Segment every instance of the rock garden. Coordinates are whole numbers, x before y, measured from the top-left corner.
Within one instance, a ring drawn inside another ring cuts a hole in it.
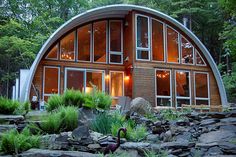
[[[135,157],[189,157],[216,156],[227,157],[236,156],[236,106],[233,104],[221,112],[205,112],[201,113],[188,108],[181,111],[169,109],[165,109],[158,111],[153,109],[149,103],[144,98],[136,98],[132,100],[130,105],[124,109],[120,108],[110,110],[112,100],[110,96],[95,90],[91,93],[87,94],[72,90],[68,90],[62,96],[54,95],[50,97],[46,106],[46,111],[42,112],[30,111],[29,107],[29,103],[21,103],[0,97],[0,142],[0,151],[2,156],[10,156],[41,157],[53,156],[74,157],[100,157],[104,156]]]

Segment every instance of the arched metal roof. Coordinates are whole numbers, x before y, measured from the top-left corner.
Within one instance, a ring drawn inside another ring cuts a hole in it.
[[[228,104],[225,89],[222,81],[221,76],[215,63],[213,59],[210,54],[206,48],[196,36],[189,30],[184,27],[181,23],[167,15],[156,10],[141,6],[132,5],[126,4],[119,4],[115,5],[110,5],[97,8],[89,10],[78,15],[72,18],[58,28],[48,39],[44,44],[40,50],[30,69],[30,71],[28,79],[25,84],[24,89],[25,91],[22,92],[20,99],[21,101],[25,101],[29,99],[30,90],[33,78],[38,65],[43,56],[51,45],[59,38],[64,34],[73,28],[84,23],[106,17],[106,18],[113,17],[124,17],[130,11],[135,10],[145,12],[156,16],[166,20],[167,21],[168,21],[177,27],[183,32],[190,38],[192,39],[194,43],[198,46],[204,55],[208,62],[212,70],[216,80],[218,86],[222,104],[223,106],[227,106]]]

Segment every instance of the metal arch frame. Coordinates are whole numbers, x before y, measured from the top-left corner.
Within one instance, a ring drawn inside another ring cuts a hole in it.
[[[128,13],[129,11],[134,10],[145,12],[156,16],[166,20],[173,24],[179,29],[185,33],[188,37],[190,37],[203,53],[205,56],[212,70],[218,86],[220,94],[221,100],[221,102],[223,106],[227,106],[228,104],[225,90],[221,76],[213,59],[210,54],[206,48],[196,36],[179,22],[171,17],[165,14],[155,10],[146,7],[126,4],[118,4],[114,5],[110,5],[97,8],[86,11],[72,18],[59,27],[48,39],[41,48],[39,52],[30,69],[29,76],[27,81],[23,89],[26,91],[23,91],[21,96],[20,99],[22,101],[28,100],[30,91],[30,89],[35,72],[38,65],[43,56],[46,52],[47,50],[55,41],[72,28],[79,25],[93,20],[102,18],[107,17],[121,17]]]

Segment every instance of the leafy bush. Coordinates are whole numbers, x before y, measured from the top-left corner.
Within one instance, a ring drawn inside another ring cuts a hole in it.
[[[18,107],[14,112],[16,114],[23,114],[21,115],[26,116],[29,111],[30,111],[31,105],[29,101],[25,101],[27,102],[21,103],[20,104]]]
[[[0,97],[0,113],[3,114],[12,114],[17,110],[20,105],[20,102],[11,100],[12,99],[3,98],[5,97]]]
[[[111,103],[112,103],[112,99],[110,95],[106,94],[105,92],[97,91],[95,95],[96,101],[96,105],[97,109],[110,109]]]
[[[85,98],[83,93],[78,90],[74,90],[72,89],[70,90],[66,90],[63,95],[62,98],[63,96],[63,102],[65,105],[66,106],[70,105],[80,107],[82,107],[82,105],[85,101]]]
[[[147,134],[147,130],[145,126],[143,125],[137,125],[135,128],[131,129],[130,128],[129,132],[127,128],[127,139],[134,141],[139,141],[145,138]]]
[[[31,148],[39,148],[40,144],[40,138],[39,136],[31,135],[31,134],[28,128],[26,128],[20,133],[17,131],[15,129],[5,133],[2,136],[1,145],[1,149],[4,153],[9,154],[16,154],[16,155],[21,152],[25,151]]]
[[[62,97],[56,94],[51,96],[50,95],[50,99],[49,97],[47,104],[46,105],[46,109],[49,113],[50,112],[56,109],[60,106],[64,105]]]
[[[41,125],[40,125],[42,132],[51,134],[54,133],[59,133],[62,131],[71,131],[75,129],[78,125],[78,111],[77,107],[71,106],[65,106],[67,107],[62,106],[56,110],[52,112],[46,117],[45,118]]]
[[[171,109],[164,109],[160,111],[161,116],[166,120],[174,120],[181,119],[181,115],[180,112],[175,111]]]

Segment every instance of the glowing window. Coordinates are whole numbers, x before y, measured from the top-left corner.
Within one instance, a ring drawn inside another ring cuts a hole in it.
[[[183,64],[193,64],[193,47],[191,43],[186,39],[183,37],[181,39],[182,42],[181,42],[182,58],[181,60]]]
[[[60,80],[59,73],[59,68],[57,67],[49,67],[45,66],[44,69],[44,95],[48,96],[52,94],[58,94],[59,92],[59,78]]]
[[[196,65],[205,66],[206,66],[206,64],[204,60],[197,50],[198,49],[195,49],[196,59]]]
[[[49,52],[46,57],[46,59],[58,59],[58,45],[57,44],[53,46]]]
[[[152,59],[156,61],[164,61],[164,43],[163,28],[163,24],[160,22],[156,20],[152,20]]]
[[[87,71],[86,76],[86,93],[88,93],[92,92],[93,87],[94,87],[98,88],[96,89],[102,91],[103,87],[102,85],[103,83],[103,74],[102,72],[98,72],[94,71],[94,72]]]
[[[78,60],[85,61],[90,61],[90,53],[91,37],[91,24],[81,27],[77,30],[78,34]]]
[[[116,97],[123,96],[124,94],[123,92],[124,88],[123,90],[124,86],[124,73],[122,72],[110,72],[110,94],[112,97]]]
[[[197,105],[203,104],[205,105],[209,105],[209,86],[208,88],[209,82],[208,73],[205,73],[195,72],[195,100]]]
[[[60,43],[61,59],[64,60],[75,60],[74,42],[75,40],[74,41],[75,37],[75,33],[73,32],[71,32],[71,33],[64,37],[60,42]]]
[[[67,79],[66,85],[66,89],[71,89],[83,91],[84,87],[84,71],[74,70],[67,70],[67,75],[66,73],[67,78],[66,81]]]
[[[93,25],[94,47],[94,62],[106,62],[106,55],[107,47],[106,49],[107,34],[106,30],[107,26],[107,22],[105,21],[98,21],[100,22],[95,22]]]
[[[178,37],[178,33],[174,30],[167,26],[167,54],[168,58],[167,56],[167,61],[173,63],[179,63],[179,58],[178,43],[179,43],[178,40],[179,42]]]

